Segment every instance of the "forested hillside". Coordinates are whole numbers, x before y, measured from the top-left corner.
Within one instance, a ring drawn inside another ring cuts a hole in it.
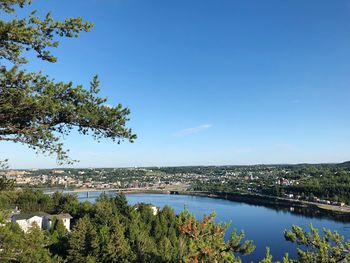
[[[137,207],[128,205],[126,199],[123,194],[112,197],[101,195],[94,204],[87,202],[79,202],[75,196],[56,193],[50,196],[38,191],[4,191],[0,193],[1,206],[0,247],[0,262],[121,262],[241,262],[242,256],[253,252],[255,247],[253,241],[246,240],[244,232],[233,232],[229,240],[225,241],[224,236],[227,226],[214,223],[214,214],[206,216],[201,220],[197,220],[186,210],[177,216],[170,207],[165,207],[156,214],[147,204],[141,204]],[[297,259],[292,260],[286,255],[284,262],[346,262],[349,258],[349,252],[350,242],[346,243],[339,235],[328,230],[324,230],[325,238],[321,237],[317,230],[312,228],[309,234],[299,227],[295,226],[289,231],[285,232],[286,240],[297,243],[308,250],[299,250]],[[6,222],[10,215],[11,208],[16,206],[23,212],[69,213],[73,218],[71,232],[67,232],[60,220],[55,221],[49,230],[41,230],[36,224],[25,234],[17,224]],[[268,249],[266,257],[260,262],[273,262]]]

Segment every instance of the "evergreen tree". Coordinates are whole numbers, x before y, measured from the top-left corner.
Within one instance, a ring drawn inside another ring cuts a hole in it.
[[[18,261],[21,262],[32,263],[45,262],[49,263],[53,261],[51,261],[51,256],[48,249],[45,247],[48,245],[48,241],[45,237],[43,232],[35,223],[28,231],[24,236],[24,240],[21,249],[20,253],[18,255]]]
[[[47,62],[54,63],[58,59],[50,52],[59,45],[58,39],[64,37],[70,38],[78,37],[80,32],[90,30],[93,25],[87,22],[83,22],[82,18],[68,18],[63,21],[55,21],[49,12],[44,18],[37,17],[35,9],[28,17],[20,18],[16,11],[31,4],[31,0],[1,0],[0,5],[0,12],[10,19],[0,19],[0,134],[0,141],[9,141],[24,144],[37,151],[56,155],[60,163],[70,161],[60,139],[74,128],[84,135],[90,133],[96,139],[108,138],[119,142],[125,138],[132,142],[136,137],[131,130],[125,127],[130,110],[119,104],[115,107],[106,106],[106,99],[98,97],[99,89],[99,81],[97,76],[93,78],[89,89],[85,89],[80,85],[74,86],[72,82],[57,82],[41,72],[29,72],[21,67],[29,61],[25,56],[28,51],[32,52],[40,59]]]
[[[18,225],[11,224],[7,224],[5,225],[1,225],[0,228],[0,262],[5,262],[5,263],[13,261],[15,261],[18,259],[18,255],[20,250],[23,245],[23,233],[19,227]]]
[[[242,244],[241,242],[244,237],[244,233],[242,231],[240,235],[233,232],[230,241],[225,242],[224,237],[225,232],[228,226],[227,225],[217,224],[214,221],[215,215],[213,214],[204,217],[202,221],[198,221],[186,210],[179,215],[179,226],[181,235],[180,238],[180,262],[240,262],[240,258],[236,257],[235,253],[242,254],[250,254],[255,248],[251,241],[246,241]]]
[[[122,262],[131,262],[135,259],[135,255],[134,255],[128,242],[125,237],[125,230],[123,226],[119,221],[118,217],[115,217],[110,228],[110,236],[108,241],[106,245],[102,247],[103,251],[102,257],[104,262],[109,262],[113,263]]]
[[[124,193],[120,192],[122,193],[117,194],[115,198],[114,197],[114,202],[119,212],[120,213],[124,216],[126,217],[130,217],[130,207],[129,207],[127,199]]]
[[[297,226],[293,226],[291,230],[285,232],[285,238],[289,241],[297,244],[307,249],[305,251],[299,248],[298,249],[298,260],[286,260],[286,262],[295,262],[318,263],[325,263],[350,262],[350,240],[346,242],[345,241],[343,236],[336,232],[333,232],[328,229],[323,228],[323,235],[321,236],[318,230],[311,225],[310,226],[310,232],[305,232],[301,227]]]
[[[8,263],[13,262],[24,262],[28,263],[47,262],[59,262],[60,258],[56,255],[51,255],[48,249],[46,248],[48,244],[48,240],[41,229],[35,224],[25,233],[16,225],[10,223],[0,227],[0,262]]]
[[[97,200],[93,208],[93,215],[94,219],[97,224],[106,225],[110,225],[113,218],[115,214],[115,211],[113,211],[113,204],[109,199],[107,195],[101,195]]]
[[[52,221],[50,230],[49,231],[50,244],[49,248],[51,253],[55,255],[59,255],[61,257],[67,257],[68,241],[67,230],[64,225],[62,220],[58,220],[55,216]]]
[[[89,257],[89,260],[95,260],[95,258],[99,252],[99,242],[97,232],[89,217],[86,216],[80,219],[79,219],[77,223],[70,236],[69,241],[68,260],[72,262],[81,263],[86,262],[86,258]]]
[[[132,249],[136,256],[136,262],[150,262],[151,259],[156,253],[157,246],[150,232],[150,227],[143,222],[141,218],[140,212],[132,208],[129,213],[129,219],[123,223],[126,225],[126,236],[130,241],[130,245]]]
[[[0,191],[9,191],[13,190],[15,185],[15,181],[10,179],[6,179],[5,177],[0,177]]]

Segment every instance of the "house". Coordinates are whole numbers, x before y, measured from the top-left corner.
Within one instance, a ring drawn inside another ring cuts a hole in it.
[[[25,213],[15,214],[11,216],[11,222],[13,223],[17,223],[24,232],[27,232],[31,226],[32,227],[34,223],[35,224],[41,228],[42,228],[43,222],[43,218],[49,214],[42,212],[37,212],[35,213]]]
[[[70,221],[73,217],[70,214],[66,213],[61,213],[63,214],[52,215],[48,215],[44,217],[43,228],[45,229],[49,229],[51,228],[52,222],[54,219],[55,218],[58,220],[62,220],[63,224],[67,230],[68,231],[70,231]]]
[[[151,210],[153,215],[157,215],[159,211],[159,207],[155,206],[151,204],[139,203],[138,203],[134,205],[134,208],[137,210],[144,208],[146,208]]]
[[[152,211],[153,215],[157,215],[159,211],[159,208],[153,205],[150,205],[149,207]]]
[[[288,186],[291,185],[290,181],[289,180],[284,178],[280,178],[279,180],[279,184],[284,186]]]
[[[52,215],[42,212],[37,212],[33,213],[25,213],[15,214],[11,216],[11,222],[13,223],[17,223],[24,232],[27,232],[29,228],[33,226],[34,223],[42,229],[50,229],[52,222],[53,219],[55,218],[62,221],[67,231],[70,231],[70,221],[72,218],[72,216],[68,214],[62,214]]]

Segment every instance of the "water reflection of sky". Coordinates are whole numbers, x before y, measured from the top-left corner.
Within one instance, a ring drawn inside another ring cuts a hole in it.
[[[202,197],[175,195],[149,194],[131,194],[126,196],[130,204],[135,204],[139,202],[150,203],[160,207],[167,205],[171,206],[177,214],[181,212],[185,207],[198,218],[202,218],[204,214],[208,214],[214,211],[217,216],[217,221],[227,222],[231,222],[231,224],[226,237],[228,238],[231,231],[235,229],[239,230],[244,229],[247,239],[252,239],[257,247],[253,255],[244,258],[244,261],[250,262],[250,260],[257,261],[263,257],[266,246],[270,247],[275,260],[282,258],[285,252],[289,252],[290,255],[295,250],[291,248],[291,244],[284,240],[283,233],[285,229],[290,229],[293,224],[298,225],[306,229],[308,228],[310,224],[320,229],[324,227],[337,231],[350,240],[350,224],[335,221],[327,219],[314,218],[273,209],[225,200]],[[87,200],[93,202],[101,192],[90,192],[87,198],[87,193],[78,193],[79,200]]]

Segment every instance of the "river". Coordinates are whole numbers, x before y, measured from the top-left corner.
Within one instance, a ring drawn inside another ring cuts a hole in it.
[[[226,238],[229,238],[229,233],[235,229],[240,230],[245,230],[246,238],[253,240],[256,246],[256,250],[250,255],[242,258],[244,262],[248,262],[252,261],[257,262],[262,259],[265,253],[265,248],[270,247],[274,260],[281,260],[286,251],[291,255],[295,255],[296,250],[294,246],[285,240],[283,234],[285,229],[290,229],[293,224],[298,225],[307,230],[311,223],[314,227],[321,229],[325,227],[338,232],[343,235],[346,239],[350,239],[350,223],[338,221],[327,218],[319,218],[312,215],[292,213],[288,211],[231,201],[204,197],[181,195],[151,194],[129,194],[127,197],[129,204],[133,205],[139,202],[150,203],[160,207],[167,205],[173,208],[176,213],[180,213],[185,207],[199,219],[213,211],[216,213],[216,222],[232,222],[226,234]],[[94,202],[101,192],[90,192],[88,196],[85,192],[76,194],[80,200]]]

